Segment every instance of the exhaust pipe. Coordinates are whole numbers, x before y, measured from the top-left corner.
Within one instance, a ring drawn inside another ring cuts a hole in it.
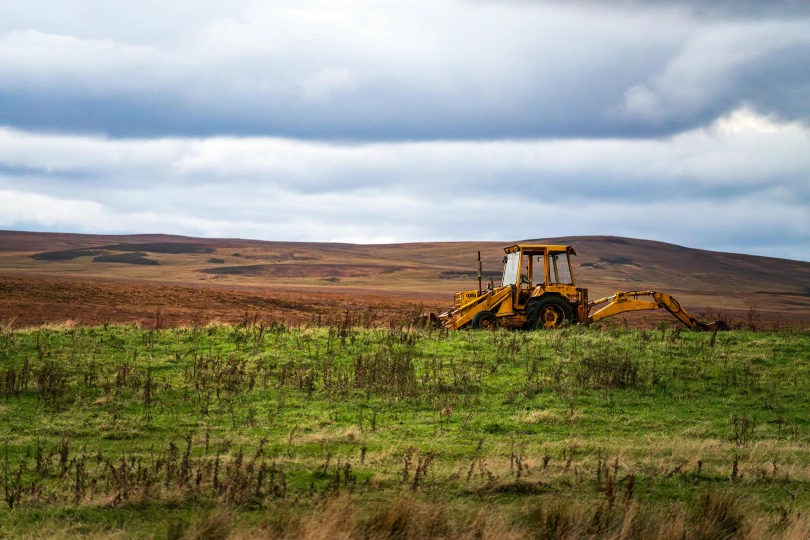
[[[481,260],[480,251],[478,251],[477,266],[478,289],[479,295],[479,297],[482,292],[482,264]]]

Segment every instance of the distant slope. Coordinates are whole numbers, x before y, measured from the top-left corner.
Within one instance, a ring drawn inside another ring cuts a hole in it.
[[[487,278],[499,276],[504,246],[516,242],[465,242],[368,245],[325,243],[275,242],[233,239],[205,239],[165,235],[120,235],[116,236],[0,231],[0,274],[159,282],[173,284],[201,284],[348,293],[376,293],[407,297],[449,299],[452,292],[476,287],[474,275],[476,253],[480,249]],[[591,299],[620,290],[655,289],[670,292],[686,305],[734,309],[757,309],[810,315],[810,263],[782,259],[698,250],[660,242],[604,236],[588,236],[526,240],[533,243],[573,244],[578,254],[574,259],[577,284],[591,289]]]

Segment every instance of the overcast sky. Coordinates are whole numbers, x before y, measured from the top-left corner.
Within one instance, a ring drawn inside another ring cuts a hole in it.
[[[810,260],[810,3],[805,0],[760,1],[616,1],[360,0],[307,1],[199,0],[120,2],[113,0],[0,0],[0,228],[97,233],[152,232],[281,240],[373,242],[493,240],[603,234],[660,240],[693,247]]]

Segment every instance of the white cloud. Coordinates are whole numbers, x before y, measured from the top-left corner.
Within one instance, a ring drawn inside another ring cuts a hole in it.
[[[737,134],[747,130],[751,130],[761,133],[776,133],[787,128],[773,119],[759,115],[747,108],[742,108],[731,112],[733,113],[717,121],[717,127],[721,131]],[[794,124],[793,129],[800,128]]]
[[[87,40],[68,35],[47,34],[33,30],[11,31],[0,39],[0,86],[7,91],[12,90],[48,89],[51,85],[60,84],[59,91],[67,94],[79,93],[84,100],[93,95],[114,95],[120,92],[154,91],[182,82],[178,76],[183,69],[166,53],[149,46],[133,46],[109,40]]]
[[[810,45],[807,20],[791,21],[740,21],[699,26],[683,43],[678,53],[658,72],[650,76],[644,84],[633,86],[626,91],[621,112],[630,116],[657,122],[668,120],[716,106],[717,100],[727,100],[729,96],[746,99],[740,92],[739,72],[748,66],[768,62],[768,55],[796,45]]]
[[[47,195],[8,190],[0,190],[0,226],[10,228],[19,223],[33,223],[50,227],[61,226],[84,227],[96,222],[104,213],[103,205],[93,201],[55,198]]]
[[[780,185],[796,191],[806,184],[810,161],[807,130],[797,123],[780,123],[742,108],[707,128],[690,131],[668,139],[653,140],[587,139],[557,140],[456,141],[382,143],[329,143],[267,137],[133,140],[36,134],[0,127],[0,162],[3,166],[68,176],[73,172],[84,172],[82,182],[103,178],[124,186],[152,186],[169,182],[183,186],[211,183],[278,189],[310,193],[379,188],[408,193],[428,187],[443,196],[468,188],[482,189],[510,177],[516,190],[564,178],[566,186],[527,191],[529,199],[551,192],[560,197],[588,197],[589,190],[598,198],[625,198],[630,190],[640,190],[640,195],[677,181],[684,190],[680,197],[692,197],[696,188],[770,188]],[[594,189],[608,181],[611,189]]]
[[[306,99],[313,102],[320,103],[328,103],[334,93],[344,91],[352,91],[356,89],[357,85],[348,70],[331,67],[320,70],[316,75],[306,79],[300,84],[303,86]]]
[[[127,171],[148,168],[153,170],[183,154],[184,148],[189,146],[188,142],[176,139],[138,140],[117,140],[90,136],[45,134],[28,132],[0,127],[0,163],[6,167],[40,169],[46,172],[66,173],[73,171]]]

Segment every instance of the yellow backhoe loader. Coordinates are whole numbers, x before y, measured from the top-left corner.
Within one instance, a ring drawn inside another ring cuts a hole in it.
[[[574,247],[561,245],[518,244],[504,248],[505,252],[502,282],[500,288],[490,282],[486,289],[482,289],[482,271],[479,251],[478,262],[478,290],[455,293],[453,308],[437,316],[439,324],[453,330],[464,328],[491,329],[499,327],[534,329],[540,328],[555,329],[568,324],[589,324],[620,313],[632,311],[665,309],[689,328],[712,330],[725,330],[723,320],[705,325],[693,317],[670,295],[655,291],[618,292],[613,295],[589,302],[587,289],[576,286],[569,255],[576,255]],[[591,313],[592,307],[604,305],[595,312]],[[432,320],[429,314],[426,320]]]

